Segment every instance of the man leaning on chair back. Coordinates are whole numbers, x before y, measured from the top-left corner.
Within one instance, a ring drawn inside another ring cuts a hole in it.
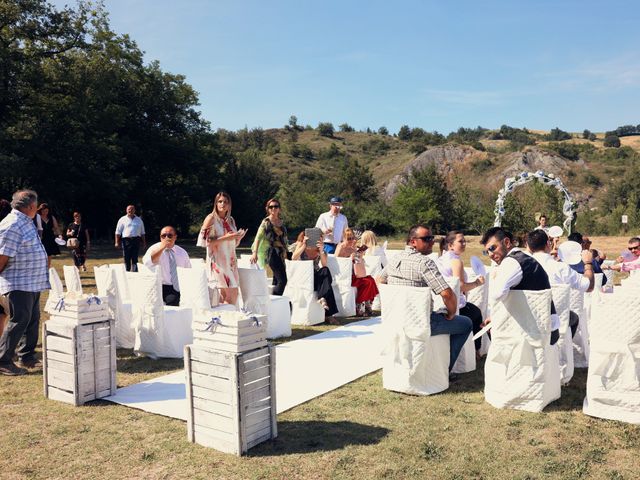
[[[427,256],[432,252],[434,238],[429,227],[425,225],[419,224],[411,227],[407,239],[404,251],[389,262],[379,277],[379,282],[394,285],[402,285],[418,287],[428,287],[436,294],[442,296],[447,312],[431,312],[431,335],[450,334],[450,355],[449,370],[450,372],[472,329],[472,321],[467,317],[455,314],[457,310],[457,297],[442,275],[434,261]]]
[[[543,267],[531,256],[514,247],[512,234],[500,227],[493,227],[485,232],[481,240],[487,254],[498,266],[491,278],[489,297],[491,302],[503,300],[508,294],[510,290],[528,290],[535,291],[546,290],[551,288],[548,276]],[[555,344],[559,337],[559,321],[554,323],[553,317],[557,317],[555,307],[552,301],[551,306],[552,324],[551,345]]]

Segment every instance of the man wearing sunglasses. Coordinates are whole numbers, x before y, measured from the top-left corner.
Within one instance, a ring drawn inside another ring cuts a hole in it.
[[[175,228],[171,226],[164,226],[160,233],[160,242],[154,244],[148,249],[143,258],[143,264],[152,269],[159,268],[162,282],[162,293],[164,303],[169,306],[179,306],[180,298],[180,289],[178,281],[177,267],[191,268],[191,265],[188,254],[184,249],[176,245],[177,235]]]
[[[535,291],[551,289],[548,275],[542,266],[531,256],[514,247],[512,234],[500,227],[494,227],[485,232],[480,243],[485,247],[485,251],[491,260],[495,262],[498,266],[495,273],[491,275],[489,297],[490,302],[495,302],[505,299],[511,290],[530,290]],[[555,344],[560,336],[557,327],[551,331],[551,345]],[[551,316],[557,315],[552,301],[551,306]]]
[[[630,252],[626,257],[622,256],[617,258],[617,263],[608,267],[612,270],[626,272],[633,270],[640,269],[640,237],[632,237],[628,242],[628,251]]]
[[[425,225],[420,224],[411,227],[407,239],[405,250],[388,263],[378,279],[382,283],[387,283],[391,285],[402,285],[418,287],[430,287],[433,293],[442,297],[446,308],[446,312],[431,312],[431,335],[450,334],[450,357],[449,368],[450,372],[472,329],[472,322],[467,316],[455,315],[457,308],[457,297],[442,275],[434,261],[427,256],[432,252],[434,237],[431,233],[430,228]]]

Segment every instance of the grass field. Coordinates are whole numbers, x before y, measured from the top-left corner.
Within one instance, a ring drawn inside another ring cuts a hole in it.
[[[475,372],[466,374],[445,393],[427,397],[415,397],[382,390],[380,371],[367,376],[278,416],[279,438],[253,448],[247,456],[240,458],[188,443],[183,422],[100,401],[76,407],[44,399],[40,371],[18,378],[0,377],[0,423],[5,453],[0,457],[0,479],[61,478],[139,479],[207,478],[290,479],[359,478],[514,479],[640,479],[637,463],[640,452],[640,426],[591,418],[580,412],[585,392],[585,370],[578,370],[570,385],[563,388],[562,397],[539,414],[494,409],[483,401],[483,364]],[[118,350],[118,386],[124,386],[180,369],[182,360],[151,360],[134,356],[130,350]],[[100,246],[90,257],[88,266],[119,261],[115,249]],[[593,246],[615,254],[626,246],[626,238],[595,238]],[[294,328],[294,339],[331,327]],[[82,274],[83,284],[89,290],[96,289],[91,273]],[[480,246],[471,238],[468,255],[480,253]],[[58,268],[71,261],[67,254],[53,263]],[[393,241],[392,248],[399,248],[402,243]]]

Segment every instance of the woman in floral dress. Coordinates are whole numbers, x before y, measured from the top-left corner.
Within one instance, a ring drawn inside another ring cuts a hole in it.
[[[236,247],[247,232],[243,229],[238,230],[234,220],[231,216],[232,203],[229,194],[225,192],[220,192],[215,196],[213,210],[204,220],[200,233],[197,245],[207,248],[207,257],[208,275],[210,287],[218,289],[221,303],[236,304],[238,293],[239,277],[236,254]]]

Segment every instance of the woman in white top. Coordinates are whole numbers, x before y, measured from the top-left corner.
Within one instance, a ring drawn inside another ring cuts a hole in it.
[[[369,230],[367,230],[362,233],[360,240],[360,245],[368,247],[364,251],[364,256],[377,256],[381,257],[381,266],[383,269],[386,265],[387,261],[384,248],[378,244],[377,238],[374,232]]]
[[[462,232],[458,231],[450,231],[446,236],[441,239],[441,246],[442,255],[438,258],[437,262],[441,272],[445,277],[455,277],[459,279],[460,283],[460,296],[458,300],[459,311],[460,315],[466,316],[472,320],[474,334],[480,331],[482,322],[482,314],[479,308],[475,305],[466,301],[465,293],[479,286],[484,284],[485,280],[483,276],[479,276],[472,282],[468,282],[467,277],[461,257],[466,248],[466,241]],[[477,339],[475,342],[476,351],[480,351],[481,339]]]
[[[246,230],[242,229],[238,230],[231,214],[232,203],[229,194],[225,192],[219,192],[215,197],[213,210],[204,220],[199,236],[197,245],[207,247],[207,262],[210,286],[218,289],[222,303],[235,304],[237,300],[239,281],[236,253],[236,247],[246,234]]]

